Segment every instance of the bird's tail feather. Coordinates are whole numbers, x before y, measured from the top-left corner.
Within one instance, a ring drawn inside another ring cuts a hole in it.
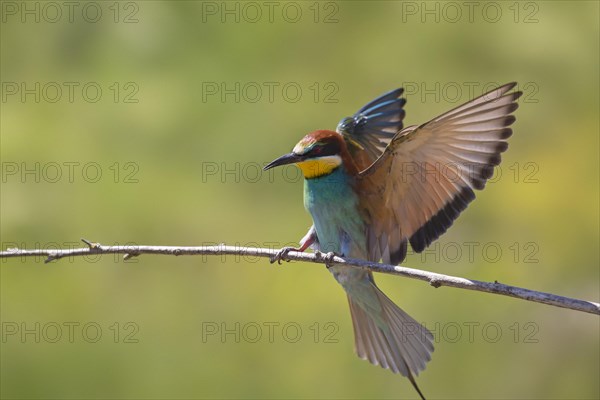
[[[433,352],[433,336],[428,330],[396,305],[372,282],[371,286],[375,292],[381,305],[380,311],[381,315],[372,316],[360,305],[360,301],[355,301],[350,294],[348,297],[355,336],[355,349],[359,357],[367,360],[373,364],[389,369],[395,373],[399,373],[409,379],[421,397],[424,398],[413,377],[424,369],[426,364],[431,358],[431,352]],[[371,309],[371,313],[375,312]]]

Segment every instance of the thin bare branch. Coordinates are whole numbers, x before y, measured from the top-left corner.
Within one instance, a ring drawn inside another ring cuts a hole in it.
[[[345,265],[369,270],[374,272],[387,273],[424,281],[437,288],[444,286],[497,294],[593,314],[600,315],[600,304],[503,284],[496,282],[484,282],[398,266],[382,264],[355,259],[336,257],[328,257],[320,253],[302,253],[290,251],[283,259],[288,260],[300,261],[330,265]],[[82,240],[89,247],[58,250],[54,249],[40,250],[9,249],[0,253],[0,258],[45,256],[47,262],[67,257],[71,257],[102,254],[123,254],[125,259],[145,254],[155,254],[181,256],[186,255],[231,255],[261,257],[273,259],[278,250],[262,248],[228,246],[224,245],[193,247],[163,246],[106,246],[83,239]]]

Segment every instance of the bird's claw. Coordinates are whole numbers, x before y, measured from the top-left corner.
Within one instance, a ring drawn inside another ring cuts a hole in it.
[[[316,251],[315,253],[319,259],[325,261],[325,264],[328,269],[332,267],[333,266],[333,262],[335,257],[343,257],[343,255],[335,253],[336,252],[331,252],[323,253],[325,252]]]
[[[274,255],[270,258],[270,263],[272,264],[276,262],[280,265],[281,265],[281,261],[284,260],[287,262],[291,261],[286,259],[285,259],[290,251],[297,251],[299,250],[293,247],[283,247]]]

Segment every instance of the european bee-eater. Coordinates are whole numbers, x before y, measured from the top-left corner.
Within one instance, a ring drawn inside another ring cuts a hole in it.
[[[449,228],[453,222],[475,197],[474,190],[481,190],[501,160],[500,154],[508,148],[506,140],[513,133],[509,126],[516,120],[512,114],[518,107],[516,101],[522,93],[513,89],[517,83],[509,83],[420,125],[403,128],[405,98],[401,98],[404,89],[397,89],[381,96],[363,107],[353,116],[342,119],[335,131],[317,130],[303,137],[292,151],[267,165],[266,169],[295,162],[304,175],[304,204],[314,222],[298,249],[283,248],[274,259],[279,261],[289,250],[304,251],[310,246],[322,252],[396,265],[405,259],[408,242],[415,252],[421,252]],[[359,357],[407,377],[423,399],[414,378],[431,358],[433,336],[429,331],[392,302],[375,284],[372,273],[348,266],[333,266],[328,268],[347,293],[355,337],[355,349]]]

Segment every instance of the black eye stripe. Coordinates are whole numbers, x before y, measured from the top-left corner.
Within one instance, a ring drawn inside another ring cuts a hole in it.
[[[322,157],[331,155],[335,155],[339,154],[340,150],[339,143],[335,141],[328,141],[326,142],[322,142],[317,144],[308,152],[307,156],[315,156]]]

